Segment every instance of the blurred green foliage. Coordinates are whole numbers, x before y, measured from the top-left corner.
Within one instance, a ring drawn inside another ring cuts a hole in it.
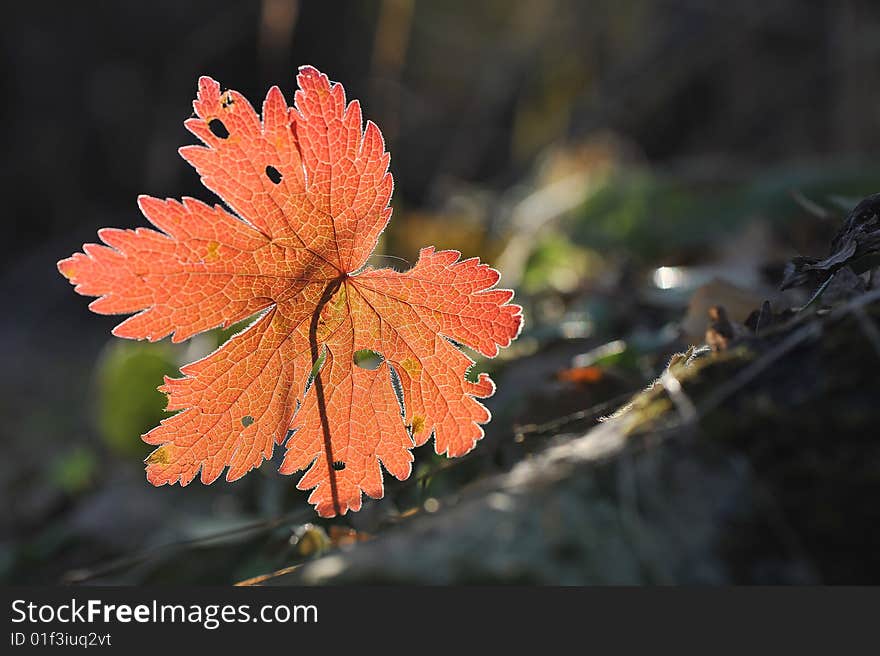
[[[179,375],[173,348],[169,343],[162,342],[150,344],[123,340],[113,340],[108,346],[98,364],[97,373],[98,396],[97,423],[102,439],[114,451],[122,455],[143,457],[149,449],[138,437],[158,424],[165,416],[166,396],[156,389],[163,381],[165,376]]]
[[[257,320],[254,318],[248,318],[235,323],[226,328],[217,328],[207,333],[211,338],[211,342],[218,347],[223,344],[234,335],[243,331]]]
[[[683,176],[662,176],[643,170],[625,170],[611,176],[605,185],[587,199],[572,218],[568,226],[573,242],[599,249],[612,248],[621,250],[644,261],[660,259],[679,249],[703,245],[731,233],[746,222],[759,216],[774,223],[784,223],[804,213],[791,196],[796,191],[827,207],[834,205],[834,198],[841,196],[859,198],[874,192],[880,173],[877,169],[843,166],[822,168],[790,166],[782,169],[770,169],[746,182],[729,182],[723,183],[689,180]]]
[[[594,251],[583,248],[572,242],[566,235],[553,231],[541,235],[526,264],[521,287],[527,294],[535,294],[549,289],[559,292],[570,292],[578,286],[596,263],[598,257]]]
[[[83,447],[78,447],[72,451],[60,455],[53,461],[49,471],[49,476],[54,485],[70,495],[74,495],[87,489],[94,481],[99,467],[99,463],[95,453],[90,449]]]
[[[383,357],[375,351],[370,349],[362,349],[355,352],[353,357],[355,365],[364,369],[371,370],[377,369],[383,361]]]

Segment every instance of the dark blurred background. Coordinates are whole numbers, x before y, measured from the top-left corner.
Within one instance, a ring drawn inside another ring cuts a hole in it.
[[[632,355],[629,384],[642,384],[677,340],[699,339],[701,325],[689,327],[696,289],[719,284],[730,305],[750,305],[777,285],[781,263],[792,254],[814,252],[837,226],[824,218],[880,186],[880,4],[869,0],[746,0],[732,4],[694,0],[375,1],[355,2],[213,0],[209,2],[5,3],[2,9],[2,209],[9,231],[0,244],[2,451],[0,458],[0,579],[10,582],[95,581],[126,582],[161,581],[232,582],[297,561],[314,517],[291,479],[277,475],[270,463],[235,484],[152,489],[143,478],[141,433],[162,417],[161,377],[215,347],[223,335],[209,334],[184,345],[143,345],[110,338],[114,318],[94,316],[55,269],[55,262],[94,240],[98,227],[143,225],[135,196],[212,198],[175,150],[193,139],[184,128],[199,75],[208,74],[259,104],[269,86],[278,83],[291,102],[297,66],[310,63],[340,82],[384,132],[395,178],[394,217],[378,252],[411,262],[421,244],[455,248],[497,264],[526,305],[528,323],[522,339],[494,366],[501,385],[482,463],[451,479],[389,489],[388,498],[332,525],[376,533],[393,516],[512,460],[504,441],[523,414],[574,411],[612,393],[584,390],[576,355],[620,337]],[[429,450],[419,450],[419,473],[436,464]],[[405,267],[400,261],[377,256],[372,263]]]

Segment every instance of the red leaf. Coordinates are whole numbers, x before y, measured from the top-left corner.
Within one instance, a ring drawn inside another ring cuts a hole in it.
[[[205,186],[217,193],[236,214],[185,197],[182,202],[140,197],[143,215],[158,229],[100,230],[103,245],[92,244],[57,265],[81,294],[98,297],[89,307],[98,314],[134,314],[113,329],[116,336],[138,339],[182,341],[200,332],[260,314],[255,322],[204,359],[182,367],[183,379],[167,379],[160,389],[169,395],[168,410],[178,411],[142,438],[158,447],[147,459],[147,478],[154,484],[212,482],[227,468],[226,480],[235,480],[272,455],[275,444],[287,443],[282,473],[307,470],[297,487],[313,490],[309,499],[323,517],[360,509],[362,492],[376,498],[383,495],[382,467],[401,480],[410,476],[413,449],[434,435],[436,452],[458,457],[473,448],[491,415],[478,400],[494,393],[494,383],[483,373],[475,383],[464,378],[471,361],[449,339],[492,357],[516,337],[522,324],[521,307],[509,303],[514,293],[494,288],[499,273],[475,259],[460,260],[457,252],[423,248],[416,266],[404,273],[364,266],[389,218],[392,179],[381,133],[372,121],[363,126],[358,100],[346,104],[344,89],[310,66],[300,70],[294,108],[288,106],[277,86],[269,90],[260,119],[246,99],[209,78],[200,78],[194,117],[185,124],[205,145],[180,148],[181,155],[197,169]],[[378,367],[369,370],[355,364],[355,353],[369,349],[382,355]],[[392,386],[392,366],[402,387],[403,410]]]

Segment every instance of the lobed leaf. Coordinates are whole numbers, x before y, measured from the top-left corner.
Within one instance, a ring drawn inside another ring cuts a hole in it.
[[[206,77],[200,78],[194,116],[185,126],[204,143],[179,149],[203,180],[235,213],[185,197],[182,202],[140,197],[139,208],[156,229],[99,230],[103,245],[90,244],[57,266],[81,294],[98,297],[89,307],[101,314],[133,314],[113,330],[118,337],[181,341],[201,331],[259,317],[209,356],[182,368],[183,378],[165,380],[169,411],[178,411],[142,437],[157,448],[147,459],[147,479],[154,484],[212,482],[226,470],[226,480],[235,480],[271,456],[276,444],[286,444],[282,473],[306,470],[297,487],[313,490],[309,498],[323,517],[360,509],[363,495],[383,496],[383,469],[401,480],[411,475],[412,448],[434,436],[436,452],[458,457],[474,447],[491,415],[477,399],[491,396],[495,386],[485,373],[474,383],[464,377],[472,362],[450,339],[493,357],[516,337],[522,324],[521,308],[511,303],[513,292],[495,289],[499,273],[475,259],[461,260],[458,252],[423,248],[415,266],[407,273],[364,267],[390,217],[393,183],[381,133],[371,121],[364,126],[358,101],[346,102],[344,89],[310,66],[300,69],[294,107],[289,107],[277,86],[269,90],[260,117],[244,97]],[[392,384],[392,368],[400,383],[402,407]]]

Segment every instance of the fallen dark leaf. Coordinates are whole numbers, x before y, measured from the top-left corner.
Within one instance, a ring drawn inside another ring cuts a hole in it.
[[[856,275],[878,265],[876,261],[864,260],[880,254],[880,194],[874,194],[864,199],[849,213],[842,227],[832,241],[829,254],[825,258],[807,257],[794,257],[786,267],[781,289],[786,289],[807,284],[814,286],[821,284],[845,266],[852,266]]]

